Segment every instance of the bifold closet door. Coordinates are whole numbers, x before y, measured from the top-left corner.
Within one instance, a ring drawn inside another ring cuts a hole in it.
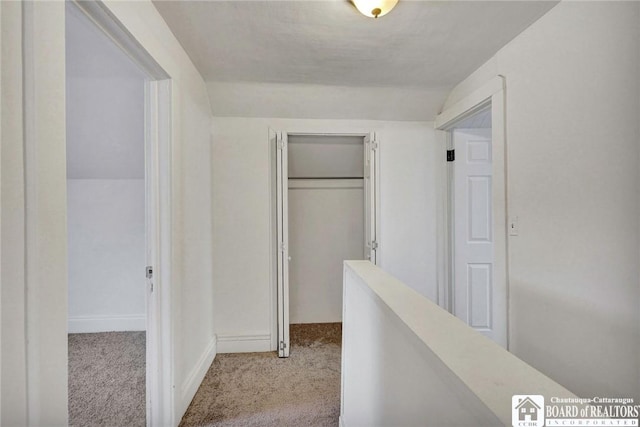
[[[278,293],[277,298],[278,310],[278,351],[279,357],[288,357],[290,344],[289,341],[289,299],[288,234],[288,167],[287,144],[287,134],[279,133],[275,136],[276,148],[276,215],[277,247],[277,282]]]
[[[278,334],[278,351],[280,357],[289,357],[289,323],[313,323],[340,322],[342,314],[342,277],[344,260],[371,259],[375,262],[375,212],[364,212],[375,208],[375,161],[377,144],[372,135],[322,135],[277,133],[270,130],[270,137],[276,148],[276,214]]]
[[[363,162],[364,184],[364,238],[364,259],[368,260],[374,264],[378,264],[377,254],[378,250],[377,233],[377,163],[378,144],[373,133],[364,138]]]

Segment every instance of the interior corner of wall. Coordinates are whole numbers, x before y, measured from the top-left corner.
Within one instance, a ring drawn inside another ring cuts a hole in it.
[[[211,365],[217,353],[217,335],[215,334],[201,354],[198,360],[194,365],[182,383],[180,397],[181,406],[180,411],[181,416],[185,413],[188,407],[191,402]]]

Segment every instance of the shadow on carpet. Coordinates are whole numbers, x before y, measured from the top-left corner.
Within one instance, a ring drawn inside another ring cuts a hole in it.
[[[256,353],[218,354],[203,381],[181,422],[180,427],[198,426],[338,426],[340,408],[341,323],[294,325],[290,326],[291,350],[289,359],[279,359],[276,352]]]

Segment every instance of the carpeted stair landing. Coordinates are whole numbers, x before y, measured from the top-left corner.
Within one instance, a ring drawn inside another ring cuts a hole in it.
[[[290,331],[291,345],[290,358],[281,360],[275,352],[265,353],[218,354],[183,418],[180,426],[262,426],[338,426],[340,402],[341,323],[313,324],[291,325]]]

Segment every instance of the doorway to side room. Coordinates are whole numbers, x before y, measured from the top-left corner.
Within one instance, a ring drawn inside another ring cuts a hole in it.
[[[111,424],[146,425],[146,377],[146,283],[144,273],[146,261],[145,211],[145,73],[76,7],[67,4],[66,21],[67,171],[67,212],[68,252],[69,412],[71,425],[80,425],[92,422]]]
[[[508,349],[506,247],[506,186],[503,109],[504,105],[501,77],[485,87],[487,94],[476,100],[467,99],[441,114],[436,120],[436,129],[442,130],[447,148],[446,167],[443,171],[444,191],[444,214],[441,222],[440,240],[445,243],[441,249],[443,263],[439,291],[439,304],[477,331]]]
[[[344,260],[366,259],[376,263],[376,170],[377,143],[373,134],[348,135],[328,134],[293,134],[279,133],[275,139],[276,175],[276,204],[277,300],[278,352],[280,357],[288,357],[291,345],[290,328],[299,336],[325,334],[339,337],[342,318],[342,281]]]
[[[453,234],[452,238],[454,250],[453,261],[453,313],[473,328],[494,339],[494,314],[492,310],[494,248],[491,195],[492,191],[491,120],[491,113],[489,109],[485,109],[455,125],[450,131],[455,155],[453,162],[452,204]]]
[[[169,247],[169,161],[170,78],[164,71],[99,2],[70,2],[65,2],[67,210],[68,268],[68,291],[69,421],[71,425],[103,424],[108,425],[130,425],[167,424],[172,417],[169,360],[160,358],[160,354],[170,354],[169,293],[164,289],[170,270]]]

